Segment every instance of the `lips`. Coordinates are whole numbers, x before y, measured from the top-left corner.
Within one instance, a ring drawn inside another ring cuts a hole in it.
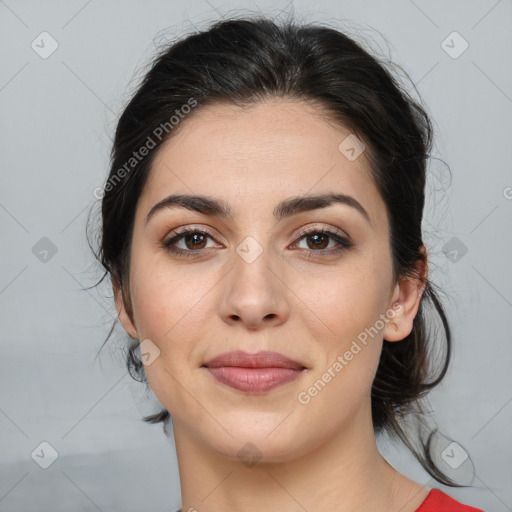
[[[287,368],[297,370],[303,370],[305,366],[277,352],[271,351],[262,351],[252,354],[242,351],[232,351],[234,352],[223,353],[208,361],[202,365],[211,368],[228,367],[263,368]]]
[[[262,351],[252,354],[241,351],[236,351],[221,354],[203,364],[216,380],[235,389],[249,393],[259,393],[268,391],[276,387],[296,379],[307,369],[304,365],[277,352],[269,351]]]

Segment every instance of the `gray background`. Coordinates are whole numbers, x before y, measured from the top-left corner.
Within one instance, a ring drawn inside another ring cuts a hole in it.
[[[87,214],[95,201],[93,191],[106,177],[111,138],[119,114],[162,34],[173,37],[206,27],[208,21],[248,9],[274,14],[292,8],[291,2],[227,2],[220,0],[154,1],[0,1],[0,140],[2,257],[0,271],[1,351],[0,368],[0,511],[172,511],[180,505],[179,480],[172,440],[162,433],[162,426],[140,422],[141,415],[155,410],[154,398],[145,400],[140,386],[125,371],[121,330],[96,363],[94,359],[115,314],[108,287],[82,292],[100,276],[84,237]],[[512,1],[373,1],[297,0],[293,5],[298,19],[326,22],[370,39],[375,49],[406,68],[435,121],[437,141],[433,156],[424,234],[432,260],[433,279],[444,288],[455,339],[454,361],[444,384],[429,397],[441,430],[471,455],[460,468],[467,472],[470,458],[476,468],[471,487],[451,490],[436,484],[406,452],[381,440],[382,450],[396,467],[423,483],[442,488],[456,498],[490,512],[512,511],[512,390],[511,381],[512,275],[510,271],[512,200]],[[42,469],[30,455],[46,440],[59,455],[49,469]],[[45,30],[58,44],[57,50],[45,60],[30,45]],[[470,46],[459,56],[464,41],[449,35],[456,30]],[[450,166],[452,181],[441,159]]]

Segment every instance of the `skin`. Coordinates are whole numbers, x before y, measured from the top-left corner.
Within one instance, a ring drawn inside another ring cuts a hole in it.
[[[115,282],[114,291],[119,317],[128,334],[141,341],[149,339],[158,356],[144,368],[153,393],[172,416],[182,491],[182,510],[213,511],[389,511],[412,512],[421,504],[429,490],[394,470],[378,452],[371,420],[370,391],[383,343],[399,341],[410,333],[424,287],[420,279],[394,279],[389,242],[389,223],[386,208],[371,175],[365,151],[352,162],[337,148],[350,132],[326,120],[318,106],[292,100],[272,99],[246,108],[217,104],[199,109],[180,123],[179,130],[161,147],[136,208],[129,279],[129,311]],[[276,350],[308,367],[297,379],[262,394],[248,394],[219,383],[201,364],[217,355],[237,348],[250,352]],[[354,197],[369,214],[370,222],[350,205],[338,204],[303,212],[277,222],[272,213],[276,204],[291,196],[335,191]],[[296,399],[326,372],[357,336],[393,307],[398,312],[307,405]],[[230,220],[177,207],[159,211],[145,224],[146,215],[153,206],[170,194],[199,194],[227,201],[235,214]],[[213,233],[201,245],[183,238],[174,245],[191,252],[203,248],[202,254],[184,258],[167,252],[162,245],[178,227],[186,225]],[[327,252],[338,243],[329,236],[319,250],[308,238],[296,236],[302,228],[330,229],[347,235],[354,245],[336,254]],[[237,253],[236,248],[249,235],[258,242],[263,252],[250,264]],[[243,446],[261,456],[254,465],[245,464],[237,454]],[[419,276],[426,276],[426,264],[418,268]]]

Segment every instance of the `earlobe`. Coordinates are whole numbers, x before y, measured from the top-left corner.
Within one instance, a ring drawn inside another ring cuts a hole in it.
[[[134,339],[138,339],[138,333],[136,328],[126,308],[124,299],[122,286],[119,285],[116,280],[113,280],[112,283],[114,298],[116,307],[118,314],[119,319],[124,328],[129,335]]]
[[[416,276],[401,278],[396,285],[391,301],[392,306],[391,310],[395,313],[390,319],[383,331],[383,337],[387,342],[400,341],[407,337],[412,331],[414,318],[416,317],[422,298],[426,283],[426,274],[427,272],[426,259],[418,262],[418,272]]]

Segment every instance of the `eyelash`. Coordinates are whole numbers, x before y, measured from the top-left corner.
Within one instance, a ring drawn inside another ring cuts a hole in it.
[[[308,236],[315,234],[321,234],[329,237],[339,244],[337,248],[326,250],[307,250],[310,257],[313,256],[326,256],[338,254],[350,248],[354,245],[349,239],[329,230],[322,228],[315,228],[301,231],[298,235],[297,242]],[[172,246],[187,235],[196,234],[206,235],[215,240],[214,236],[206,230],[201,230],[194,228],[184,227],[174,232],[172,237],[162,243],[163,248],[167,251],[176,255],[188,257],[200,254],[209,249],[191,250],[184,250]]]

